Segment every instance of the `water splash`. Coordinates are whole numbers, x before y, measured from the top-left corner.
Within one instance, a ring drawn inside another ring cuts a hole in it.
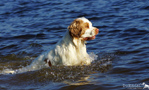
[[[89,54],[91,62],[95,60],[97,60],[98,56],[99,55],[97,55],[92,52],[90,53]]]
[[[31,86],[34,85],[44,84],[45,85],[49,84],[49,82],[61,82],[68,85],[85,85],[91,83],[89,82],[93,82],[97,83],[94,81],[92,81],[92,77],[91,76],[95,74],[100,72],[101,73],[108,71],[111,67],[111,63],[113,56],[108,54],[104,55],[101,54],[89,53],[90,58],[92,59],[92,63],[90,65],[74,66],[53,66],[49,68],[45,68],[46,65],[40,66],[38,67],[32,64],[30,65],[35,66],[31,68],[31,66],[29,65],[22,66],[22,68],[15,70],[14,69],[15,65],[11,66],[11,69],[7,69],[8,67],[3,70],[0,74],[4,74],[2,76],[8,75],[8,77],[12,77],[14,78],[10,78],[8,82],[11,81],[16,81],[14,82],[10,82],[10,84],[14,84],[19,82],[20,85],[24,85],[24,83],[31,85]],[[14,75],[11,75],[12,74]]]
[[[89,54],[92,64],[91,62],[91,65],[87,66],[86,65],[80,66],[69,66],[70,72],[71,70],[71,68],[76,68],[74,69],[83,68],[87,68],[82,70],[84,71],[85,74],[87,69],[88,73],[89,72],[91,72],[95,70],[100,71],[100,70],[103,71],[108,68],[104,68],[111,64],[111,58],[107,57],[103,58],[102,56],[102,58],[97,55],[92,52],[90,53]],[[24,73],[26,72],[40,70],[45,68],[49,68],[50,67],[42,61],[39,60],[39,59],[43,57],[41,56],[37,58],[38,60],[35,59],[35,61],[34,61],[29,65],[23,67],[15,70],[11,68],[12,69],[7,69],[7,68],[1,71],[0,73],[3,74],[15,74]],[[65,70],[67,66],[55,66],[50,68],[52,70],[54,67],[57,71],[57,69],[64,70]],[[55,73],[54,72],[50,72],[51,75]]]

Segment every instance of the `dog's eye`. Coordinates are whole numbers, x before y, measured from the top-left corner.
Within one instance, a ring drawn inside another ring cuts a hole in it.
[[[89,28],[89,26],[84,27],[87,28]]]

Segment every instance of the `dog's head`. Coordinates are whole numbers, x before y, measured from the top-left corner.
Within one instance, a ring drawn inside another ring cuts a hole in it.
[[[68,25],[68,29],[69,31],[71,36],[75,39],[79,39],[83,41],[91,40],[95,39],[95,37],[98,33],[99,31],[100,30],[95,27],[93,27],[91,22],[87,19],[83,17],[82,18],[78,18],[73,21],[70,25],[69,27]]]

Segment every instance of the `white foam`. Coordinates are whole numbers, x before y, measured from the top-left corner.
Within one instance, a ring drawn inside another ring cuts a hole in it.
[[[26,72],[31,71],[39,70],[43,68],[48,67],[48,65],[44,63],[45,64],[40,65],[42,64],[38,64],[41,62],[37,60],[36,64],[34,61],[32,64],[25,67],[20,68],[15,70],[9,69],[5,69],[0,73],[5,74],[15,74],[22,73]]]
[[[97,60],[98,56],[99,55],[97,55],[92,52],[90,53],[89,54],[91,62],[94,62],[92,61]]]

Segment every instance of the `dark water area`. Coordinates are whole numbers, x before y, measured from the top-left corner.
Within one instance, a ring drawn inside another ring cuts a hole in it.
[[[59,40],[60,40],[66,31],[69,24],[75,19],[79,17],[86,17],[92,22],[94,26],[99,28],[99,33],[95,40],[89,41],[87,43],[87,49],[89,54],[94,56],[95,54],[99,57],[91,63],[93,64],[87,66],[74,66],[70,67],[62,66],[57,66],[50,68],[44,68],[39,70],[17,74],[9,74],[7,75],[0,73],[0,90],[64,90],[118,90],[143,89],[143,82],[147,85],[149,85],[149,0],[85,0],[57,0],[53,1],[49,0],[1,0],[0,3],[0,71],[7,69],[17,69],[25,66],[30,64],[35,58],[43,52],[50,49]],[[134,85],[139,85],[138,87]]]

